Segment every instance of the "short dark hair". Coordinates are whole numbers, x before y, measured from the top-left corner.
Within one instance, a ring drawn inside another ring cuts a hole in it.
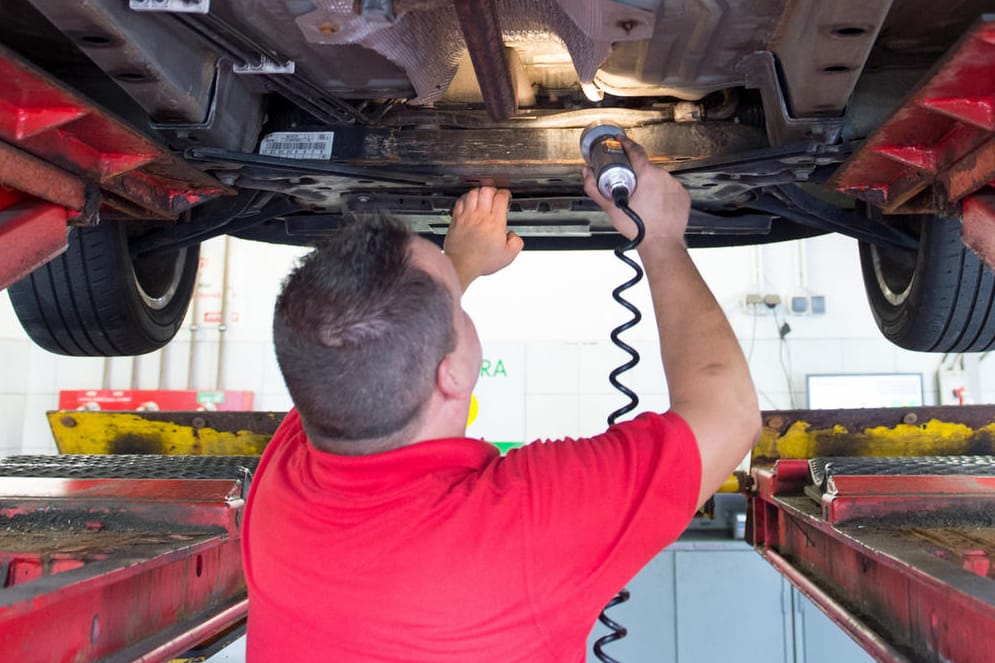
[[[353,221],[304,257],[287,278],[276,302],[273,327],[275,351],[283,377],[308,433],[336,440],[380,439],[399,432],[416,420],[432,390],[439,362],[455,347],[454,301],[446,286],[412,263],[410,250],[414,235],[404,224],[388,217],[377,217]]]

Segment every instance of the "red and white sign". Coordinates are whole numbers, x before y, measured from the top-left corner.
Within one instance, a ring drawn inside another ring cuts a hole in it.
[[[228,390],[220,391],[172,390],[67,390],[59,392],[59,409],[68,410],[80,409],[91,410],[139,411],[143,410],[160,411],[193,411],[200,410],[223,411],[243,411],[252,409],[254,392]]]

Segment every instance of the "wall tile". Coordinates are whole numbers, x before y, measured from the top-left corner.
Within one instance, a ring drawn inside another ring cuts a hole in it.
[[[132,383],[137,389],[150,390],[158,389],[159,387],[162,354],[161,351],[144,355],[134,358],[132,366]]]
[[[218,359],[218,343],[215,337],[208,340],[199,340],[192,346],[194,350],[193,371],[192,389],[203,391],[215,390],[218,385],[217,363]]]
[[[796,400],[792,403],[792,393],[781,390],[763,391],[757,390],[759,406],[761,410],[777,410],[801,408],[805,408],[805,401],[804,394],[794,391]]]
[[[846,339],[841,342],[842,362],[842,372],[849,373],[884,373],[896,371],[896,356],[897,352],[896,347],[882,338],[861,338],[857,339]]]
[[[22,394],[28,391],[30,382],[30,351],[31,343],[26,340],[16,340],[0,338],[0,386],[0,394]]]
[[[579,402],[576,394],[531,394],[527,400],[526,413],[525,441],[532,441],[538,439],[557,439],[569,436],[577,436],[580,429],[579,418]]]
[[[597,341],[580,344],[578,389],[581,394],[600,394],[611,393],[613,389],[608,381],[609,372],[627,359],[628,355],[607,341]]]
[[[530,397],[547,394],[570,393],[577,393],[580,373],[580,354],[582,349],[579,343],[563,343],[547,341],[526,344],[526,392]]]
[[[190,345],[188,340],[184,337],[179,340],[175,339],[160,351],[160,369],[161,381],[160,388],[164,389],[183,390],[188,388],[188,382],[187,378],[188,372]]]
[[[58,390],[57,381],[57,365],[66,358],[45,351],[30,341],[25,341],[28,343],[27,352],[29,359],[29,371],[27,387],[27,393],[40,392],[52,392]]]
[[[614,393],[606,394],[584,394],[579,397],[579,426],[577,434],[583,436],[589,436],[599,434],[607,428],[607,418],[610,413],[626,403],[627,399],[620,394]],[[653,396],[649,394],[640,394],[641,405],[635,412],[628,414],[620,420],[630,420],[638,411],[653,409],[646,404],[653,402]]]
[[[24,433],[24,419],[25,407],[27,398],[22,394],[0,394],[0,455],[10,455],[18,453],[21,447]]]
[[[260,393],[286,393],[286,389],[283,378],[278,365],[275,353],[271,352],[262,356],[262,383],[260,389]]]
[[[768,393],[785,391],[790,391],[788,384],[788,375],[790,375],[792,387],[797,388],[796,384],[797,380],[796,374],[788,368],[787,356],[782,364],[780,341],[770,340],[762,341],[758,340],[754,345],[750,357],[750,371],[755,386],[758,391]]]
[[[271,345],[258,342],[226,342],[224,351],[223,384],[225,389],[249,390],[259,393],[263,388],[263,365],[264,355],[271,350]]]
[[[30,454],[51,453],[56,453],[56,447],[46,415],[46,411],[58,409],[58,393],[37,393],[28,395],[24,412],[23,423],[24,435],[20,453]]]
[[[276,393],[268,392],[266,393],[256,393],[254,399],[254,409],[262,411],[288,411],[292,406],[292,401],[288,393],[284,392]]]
[[[103,364],[103,371],[100,378],[102,383],[107,384],[109,388],[116,389],[129,389],[135,384],[133,378],[136,358],[132,357],[110,357],[105,360]],[[99,382],[97,385],[92,384],[89,386],[100,386]]]
[[[95,388],[100,388],[103,380],[105,362],[105,358],[85,357],[59,357],[55,364],[55,378],[58,389],[65,390]]]
[[[659,343],[656,339],[636,341],[631,344],[640,355],[639,362],[634,368],[621,375],[619,379],[638,394],[667,393],[666,379],[663,369]],[[625,359],[626,355],[622,354],[620,361]],[[607,384],[608,375],[603,376]]]

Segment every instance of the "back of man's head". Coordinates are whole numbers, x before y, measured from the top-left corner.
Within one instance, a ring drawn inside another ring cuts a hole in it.
[[[437,365],[454,348],[453,300],[447,288],[411,262],[410,248],[414,235],[399,221],[383,217],[361,220],[348,225],[307,255],[287,278],[276,304],[274,318],[274,343],[278,362],[291,396],[310,436],[340,441],[382,439],[400,432],[417,419],[434,385]]]

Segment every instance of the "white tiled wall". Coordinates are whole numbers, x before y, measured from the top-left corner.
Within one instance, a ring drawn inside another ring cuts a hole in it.
[[[56,407],[58,389],[97,388],[245,389],[254,391],[258,410],[283,410],[291,406],[270,346],[271,309],[281,280],[303,250],[230,240],[230,310],[239,316],[223,334],[213,325],[203,325],[193,334],[188,323],[166,350],[141,358],[89,359],[56,357],[37,348],[24,336],[6,298],[0,295],[0,454],[54,452],[43,411]],[[486,350],[488,343],[523,344],[526,375],[524,436],[529,439],[591,433],[603,428],[606,415],[624,401],[609,387],[606,374],[626,357],[606,340],[612,327],[628,317],[610,298],[611,289],[630,274],[610,253],[524,253],[508,270],[476,282],[463,302],[475,320]],[[797,244],[694,251],[695,261],[729,317],[750,361],[762,408],[806,407],[805,375],[810,373],[861,372],[923,372],[927,403],[935,402],[935,373],[941,357],[899,350],[879,336],[863,295],[855,243],[843,237],[829,236],[805,241],[807,290],[827,297],[826,316],[781,317],[793,330],[780,342],[774,316],[749,316],[741,304],[747,292],[757,290],[786,297],[801,291]],[[643,408],[663,409],[668,406],[648,292],[643,285],[629,296],[644,312],[644,322],[624,336],[642,355],[642,363],[623,380],[638,391]],[[995,362],[980,361],[982,402],[995,398]],[[221,260],[225,241],[212,240],[203,250],[208,259]],[[218,344],[224,336],[223,362],[218,383]],[[763,284],[756,287],[757,261],[762,262]]]

